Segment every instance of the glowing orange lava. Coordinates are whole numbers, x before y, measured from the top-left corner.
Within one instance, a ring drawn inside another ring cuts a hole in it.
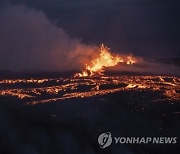
[[[110,53],[110,49],[105,46],[104,47],[103,43],[99,49],[100,53],[98,57],[91,61],[90,64],[86,64],[86,66],[82,73],[77,73],[76,72],[75,77],[83,77],[95,75],[95,74],[102,75],[104,71],[104,68],[109,67],[111,67],[117,65],[119,63],[124,63],[128,65],[133,64],[137,62],[136,57],[135,59],[132,55],[125,57],[121,57],[118,55],[114,56]]]

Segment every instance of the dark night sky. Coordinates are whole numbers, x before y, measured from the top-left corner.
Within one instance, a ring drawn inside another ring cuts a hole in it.
[[[69,0],[10,0],[14,3],[23,3],[36,8],[44,10],[48,17],[54,21],[57,20],[58,25],[59,25],[65,29],[67,33],[74,37],[79,38],[86,42],[100,43],[103,42],[108,44],[112,48],[119,51],[126,52],[133,52],[140,55],[147,56],[164,56],[165,59],[167,55],[168,56],[173,57],[177,57],[180,49],[180,29],[179,31],[180,23],[180,2],[177,0],[108,0],[75,0],[77,1]]]
[[[180,1],[176,0],[75,0],[8,0],[12,4],[24,4],[28,7],[43,11],[50,21],[62,28],[72,38],[77,38],[82,42],[88,44],[93,44],[97,45],[101,43],[105,43],[115,52],[128,53],[132,53],[135,55],[150,58],[171,58],[180,57],[179,51],[180,49]]]

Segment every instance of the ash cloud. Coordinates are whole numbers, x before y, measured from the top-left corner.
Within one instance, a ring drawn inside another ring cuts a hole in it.
[[[17,4],[15,5],[7,4],[0,7],[0,70],[23,71],[54,71],[75,70],[79,70],[83,68],[85,63],[92,60],[92,58],[97,56],[97,45],[89,45],[82,43],[79,39],[70,37],[63,28],[59,27],[48,18],[43,11],[32,8],[27,6],[23,4]],[[150,62],[145,60],[138,65],[126,66],[120,64],[116,67],[112,68],[112,70],[119,71],[147,72],[147,73],[151,72],[163,74],[179,74],[179,68],[171,65],[161,64],[154,62]],[[77,26],[79,20],[77,20],[77,23],[72,23],[71,28],[72,29]],[[78,32],[81,33],[80,27]],[[96,38],[97,37],[93,35]]]
[[[180,76],[180,71],[179,66],[176,66],[172,64],[169,64],[157,62],[153,60],[142,60],[137,63],[132,65],[126,65],[118,64],[117,66],[107,69],[110,71],[117,71],[128,72],[141,73],[145,74],[162,75],[171,75]]]
[[[9,1],[14,4],[19,4],[23,3],[34,8],[42,9],[51,21],[56,20],[58,25],[61,27],[72,36],[76,38],[80,38],[84,42],[89,43],[93,43],[98,44],[103,42],[108,46],[112,48],[113,51],[118,51],[126,54],[132,51],[134,55],[142,56],[148,58],[155,58],[162,59],[179,57],[179,53],[180,47],[179,43],[180,29],[179,30],[180,24],[179,20],[180,12],[179,5],[180,7],[180,2],[176,0],[172,1],[168,0],[113,0],[75,0],[28,0],[3,0],[5,1]]]
[[[41,11],[31,8],[29,8],[24,5],[9,5],[9,4],[0,8],[0,69],[6,70],[21,71],[27,71],[31,70],[36,71],[54,71],[69,70],[78,69],[87,58],[90,58],[96,47],[91,45],[87,45],[82,43],[77,39],[71,38],[62,28],[58,27],[47,18],[45,14]]]

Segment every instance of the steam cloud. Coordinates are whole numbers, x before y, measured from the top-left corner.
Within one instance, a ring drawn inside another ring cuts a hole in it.
[[[27,71],[53,71],[74,70],[78,70],[82,69],[87,61],[91,61],[92,57],[97,55],[97,46],[93,45],[87,45],[81,42],[78,39],[72,38],[61,28],[57,26],[49,20],[43,12],[32,8],[27,7],[24,5],[9,5],[9,4],[0,8],[0,70]],[[164,74],[167,73],[180,75],[178,67],[146,61],[144,59],[139,65],[125,66],[120,64],[116,67],[112,68],[112,70],[121,71],[146,72],[155,72]]]
[[[50,21],[43,12],[32,8],[28,8],[24,5],[9,5],[1,8],[0,9],[0,69],[13,70],[19,71],[30,70],[44,70],[48,71],[67,70],[71,70],[79,68],[85,60],[90,57],[94,51],[95,46],[87,45],[82,43],[77,39],[71,39],[68,35],[63,29],[58,27]]]
[[[180,71],[179,67],[172,64],[161,63],[149,60],[140,60],[137,64],[131,65],[118,65],[114,67],[108,69],[111,71],[119,71],[130,72],[141,73],[145,73],[157,75],[173,75],[180,76]]]

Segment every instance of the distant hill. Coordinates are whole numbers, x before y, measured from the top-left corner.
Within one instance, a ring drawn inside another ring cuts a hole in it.
[[[175,58],[171,59],[161,59],[157,60],[157,62],[169,64],[172,64],[180,67],[180,58]]]

